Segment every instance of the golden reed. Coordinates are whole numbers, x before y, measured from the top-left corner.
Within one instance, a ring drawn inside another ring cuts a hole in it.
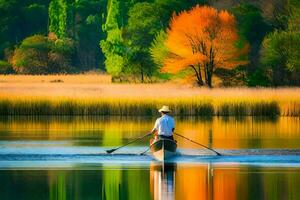
[[[174,115],[181,116],[300,116],[300,101],[294,99],[281,101],[274,99],[258,99],[244,98],[240,97],[235,99],[233,98],[228,99],[222,98],[213,99],[208,97],[194,97],[172,98],[110,98],[88,97],[84,98],[60,97],[53,98],[53,97],[24,96],[20,97],[6,96],[1,95],[0,98],[0,115],[109,115],[130,116],[134,115],[147,116],[157,115],[157,109],[162,105],[166,104],[170,106]]]

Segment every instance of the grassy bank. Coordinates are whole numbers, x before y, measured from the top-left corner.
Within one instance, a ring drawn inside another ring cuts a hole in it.
[[[152,98],[120,98],[116,99],[112,98],[79,98],[61,97],[57,98],[43,97],[32,97],[26,96],[22,97],[0,96],[0,114],[3,115],[120,115],[124,116],[139,115],[156,116],[158,108],[165,104],[170,105],[174,115],[183,116],[189,115],[198,116],[274,116],[278,115],[285,116],[300,116],[300,102],[294,99],[289,100],[285,99],[284,101],[273,99],[253,99],[247,98],[225,99],[220,98],[216,99],[199,97],[187,98],[178,98],[174,99],[164,98],[158,99]]]
[[[44,75],[0,75],[0,82],[3,83],[20,83],[24,84],[32,83],[30,84],[43,83],[57,83],[78,84],[89,84],[94,83],[96,84],[111,83],[111,77],[110,75],[102,74],[93,73],[89,74],[70,74]]]
[[[273,116],[277,115],[286,116],[300,116],[300,88],[280,88],[276,89],[268,88],[219,88],[211,89],[195,87],[188,85],[177,83],[143,84],[115,84],[109,83],[107,76],[97,75],[60,75],[59,77],[53,76],[0,76],[0,115],[120,115],[125,116],[138,115],[157,116],[157,109],[163,105],[169,105],[173,111],[173,115],[183,116],[187,115],[200,116]],[[52,81],[54,80],[64,80],[62,81]]]

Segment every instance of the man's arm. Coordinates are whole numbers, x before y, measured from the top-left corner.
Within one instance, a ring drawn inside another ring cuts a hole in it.
[[[154,127],[151,132],[153,134],[155,134],[158,130],[158,118],[155,123]]]
[[[174,133],[175,129],[175,122],[174,118],[172,118],[172,122],[173,128],[172,129],[172,133]]]

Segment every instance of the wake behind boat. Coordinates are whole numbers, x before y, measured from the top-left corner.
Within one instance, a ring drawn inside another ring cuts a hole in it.
[[[137,165],[147,167],[154,159],[148,155],[140,155],[140,152],[146,148],[146,146],[142,146],[128,147],[119,152],[112,154],[105,153],[106,148],[102,147],[94,147],[72,146],[67,147],[43,146],[38,146],[27,148],[19,145],[15,146],[9,145],[2,149],[0,145],[0,170],[10,168],[18,169],[25,168],[39,168],[81,166],[94,167],[112,165],[114,168],[118,166],[134,167]],[[253,165],[258,166],[265,165],[269,165],[282,167],[287,166],[300,166],[300,149],[217,149],[223,156],[218,156],[212,153],[211,151],[203,149],[196,149],[176,148],[176,156],[164,158],[163,164],[167,163],[186,164],[200,164],[213,163],[214,165],[223,164],[231,165],[234,163],[237,165]]]
[[[150,149],[153,156],[156,160],[160,161],[164,161],[170,158],[176,154],[177,145],[175,140],[164,138],[160,138],[158,139],[154,139],[154,140],[150,142]]]

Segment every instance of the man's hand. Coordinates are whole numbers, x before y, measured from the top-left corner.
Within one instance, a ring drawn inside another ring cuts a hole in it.
[[[151,131],[151,135],[152,134],[156,135],[157,131],[158,130],[154,129]]]

